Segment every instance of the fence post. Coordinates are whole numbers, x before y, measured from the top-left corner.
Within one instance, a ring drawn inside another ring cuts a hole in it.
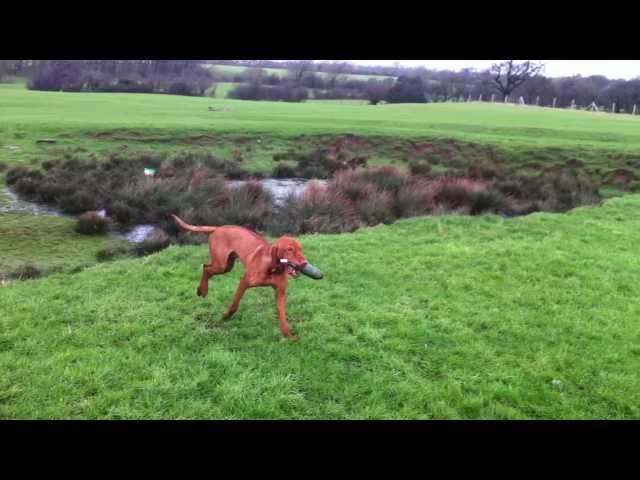
[[[471,102],[471,94],[469,94],[467,100],[468,103]]]
[[[520,96],[519,103],[522,105],[526,105],[525,101],[524,100],[523,96]]]
[[[539,106],[539,102],[540,98],[538,95],[536,98],[536,106]]]
[[[634,103],[633,108],[632,115],[636,115],[637,107],[636,103],[635,105]]]
[[[615,113],[616,103],[614,102],[613,101],[612,108],[611,112],[614,113]]]
[[[508,103],[509,97],[509,95],[506,95],[504,98],[504,103]]]
[[[557,99],[558,98],[554,97],[553,100],[552,108],[555,108],[556,107],[556,103]]]
[[[575,109],[576,108],[575,99],[572,99],[571,105],[570,107],[571,109]]]
[[[481,102],[482,102],[482,98],[484,96],[481,94],[480,93],[478,101]]]
[[[491,97],[491,103],[494,103],[495,94],[492,94]]]

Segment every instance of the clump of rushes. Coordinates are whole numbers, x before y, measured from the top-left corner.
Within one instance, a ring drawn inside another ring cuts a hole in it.
[[[111,223],[109,219],[101,216],[98,212],[87,212],[79,216],[75,228],[76,232],[87,235],[102,235],[107,233]]]
[[[8,277],[12,279],[21,280],[34,279],[42,276],[42,271],[38,266],[31,264],[26,264],[17,268],[10,273],[9,273]]]
[[[157,252],[169,246],[170,244],[170,238],[168,234],[162,230],[157,229],[140,243],[136,244],[135,249],[136,253],[141,256]]]

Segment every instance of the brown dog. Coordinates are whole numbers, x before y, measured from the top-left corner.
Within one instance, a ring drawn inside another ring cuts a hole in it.
[[[190,231],[210,234],[208,241],[212,263],[203,265],[203,272],[197,291],[198,296],[206,297],[208,290],[208,282],[210,277],[227,273],[232,269],[238,257],[246,269],[238,287],[233,300],[223,318],[228,319],[237,311],[240,301],[247,288],[262,286],[271,286],[275,291],[280,330],[284,336],[295,341],[299,339],[290,332],[286,316],[285,300],[289,274],[295,278],[299,275],[298,271],[307,265],[300,243],[294,238],[283,236],[272,246],[260,235],[245,228],[237,226],[195,226],[187,224],[176,215],[172,215],[181,228]],[[284,258],[287,263],[281,263]]]

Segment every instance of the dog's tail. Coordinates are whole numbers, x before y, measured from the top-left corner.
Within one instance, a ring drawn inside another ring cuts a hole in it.
[[[212,233],[219,227],[209,226],[195,226],[188,224],[178,217],[172,214],[172,216],[181,228],[191,231],[201,233]]]

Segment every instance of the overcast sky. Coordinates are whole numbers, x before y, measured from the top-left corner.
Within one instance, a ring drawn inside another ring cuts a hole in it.
[[[611,79],[628,79],[640,77],[640,60],[543,60],[546,66],[543,74],[549,77],[570,76],[579,74],[583,76],[596,75],[603,75]],[[353,63],[363,65],[392,65],[396,62],[403,66],[422,66],[426,68],[439,70],[443,69],[458,70],[465,68],[474,68],[480,70],[487,68],[497,60],[347,60]]]

